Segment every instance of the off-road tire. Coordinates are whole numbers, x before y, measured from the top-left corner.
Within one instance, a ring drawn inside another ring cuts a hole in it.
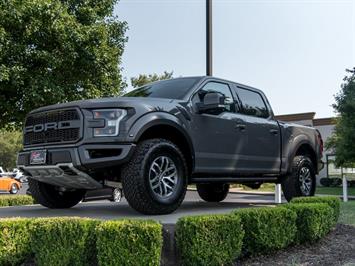
[[[163,214],[168,214],[174,212],[181,204],[186,194],[188,174],[187,165],[183,154],[175,144],[165,139],[147,139],[138,144],[130,161],[122,168],[122,179],[123,193],[129,204],[132,208],[141,213],[154,215]],[[171,198],[166,200],[160,199],[154,195],[149,183],[149,171],[150,165],[153,160],[162,155],[167,156],[172,160],[177,168],[178,177],[177,186],[175,191]]]
[[[227,197],[229,190],[229,184],[221,183],[223,184],[216,184],[210,183],[212,184],[198,184],[196,185],[198,194],[204,201],[211,202],[218,202],[222,201]]]
[[[314,166],[311,160],[308,156],[296,156],[293,160],[291,174],[282,178],[281,184],[284,196],[288,202],[295,197],[310,196],[314,196],[315,191],[316,187],[316,182],[315,171]],[[300,171],[303,167],[307,167],[310,171],[312,182],[309,196],[304,194],[301,189],[301,183],[299,180]]]
[[[19,188],[17,184],[12,184],[9,192],[11,193],[9,194],[17,194],[19,190]],[[16,189],[12,188],[15,186],[16,186]]]
[[[54,186],[29,178],[29,190],[32,196],[36,202],[48,208],[55,209],[63,209],[70,208],[76,205],[83,199],[85,194],[85,190],[81,190],[62,192],[57,190]]]

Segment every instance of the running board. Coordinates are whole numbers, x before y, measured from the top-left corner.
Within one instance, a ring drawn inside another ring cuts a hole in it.
[[[222,177],[197,177],[191,178],[191,183],[216,183],[220,182],[229,183],[236,183],[255,182],[272,182],[270,183],[276,182],[279,180],[277,176],[273,176],[271,177]]]

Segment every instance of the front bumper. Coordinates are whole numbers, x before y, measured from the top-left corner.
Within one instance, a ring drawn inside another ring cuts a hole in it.
[[[32,178],[42,182],[69,188],[84,189],[93,189],[102,188],[102,184],[98,182],[88,174],[89,172],[123,164],[129,160],[135,148],[135,144],[89,144],[76,147],[58,148],[37,148],[41,150],[45,149],[47,154],[46,159],[46,163],[41,165],[30,165],[30,153],[36,149],[21,151],[18,155],[17,164],[19,169],[30,175]]]

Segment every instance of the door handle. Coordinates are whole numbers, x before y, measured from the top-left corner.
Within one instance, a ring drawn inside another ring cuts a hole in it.
[[[245,130],[246,129],[246,125],[244,124],[236,124],[235,127],[236,129]]]
[[[271,128],[270,133],[276,135],[278,134],[278,130],[274,129],[272,129]]]

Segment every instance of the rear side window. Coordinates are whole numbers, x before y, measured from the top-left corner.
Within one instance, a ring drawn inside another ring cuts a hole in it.
[[[269,113],[266,105],[262,97],[259,93],[249,90],[237,87],[237,93],[239,97],[242,104],[242,108],[239,112],[247,115],[265,118],[269,117]]]

